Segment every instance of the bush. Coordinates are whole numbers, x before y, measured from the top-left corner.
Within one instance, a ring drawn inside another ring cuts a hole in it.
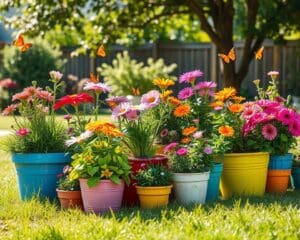
[[[123,54],[119,53],[113,61],[111,66],[107,64],[103,64],[98,70],[104,78],[104,80],[108,85],[112,87],[111,95],[132,95],[133,93],[132,88],[138,88],[141,94],[145,93],[153,89],[153,85],[152,83],[153,79],[160,77],[175,79],[175,76],[170,75],[177,66],[176,64],[172,64],[168,66],[164,63],[163,59],[154,60],[150,57],[147,61],[147,65],[144,67],[144,63],[135,61],[131,59],[127,51],[124,51]]]
[[[24,88],[31,85],[32,81],[37,81],[40,88],[41,87],[45,87],[49,82],[49,71],[54,70],[61,70],[64,63],[64,60],[61,59],[62,53],[58,49],[54,49],[45,41],[41,40],[33,41],[33,46],[25,52],[22,53],[19,49],[11,46],[6,46],[3,50],[3,59],[2,78],[10,78],[17,81],[20,90]]]

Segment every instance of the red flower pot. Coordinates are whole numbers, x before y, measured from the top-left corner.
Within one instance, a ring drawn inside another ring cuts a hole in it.
[[[138,171],[144,169],[149,165],[162,165],[167,166],[168,162],[168,158],[164,155],[157,155],[155,156],[150,158],[146,158],[128,157],[129,164],[131,167],[131,172],[133,176],[136,176]],[[136,180],[132,178],[131,178],[129,187],[126,184],[125,188],[123,200],[123,204],[126,206],[134,206],[139,204],[139,199],[135,188]]]

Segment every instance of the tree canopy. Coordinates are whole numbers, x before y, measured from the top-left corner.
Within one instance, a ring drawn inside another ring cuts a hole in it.
[[[300,4],[297,0],[179,0],[148,0],[144,1],[124,0],[59,0],[55,1],[49,0],[3,0],[0,4],[0,10],[7,11],[14,8],[15,14],[10,17],[5,17],[5,21],[13,27],[21,30],[33,36],[42,35],[60,25],[69,32],[76,29],[82,46],[81,51],[94,50],[101,44],[122,43],[128,44],[138,42],[142,40],[154,40],[160,38],[162,33],[171,35],[172,31],[162,31],[166,26],[176,28],[176,19],[189,19],[191,24],[196,24],[198,31],[203,30],[217,46],[218,52],[227,53],[234,45],[235,35],[244,41],[244,49],[241,62],[238,67],[234,61],[224,65],[223,76],[225,86],[235,86],[238,90],[247,73],[249,65],[254,57],[254,52],[258,50],[265,38],[271,38],[281,42],[284,35],[299,27],[298,21]]]

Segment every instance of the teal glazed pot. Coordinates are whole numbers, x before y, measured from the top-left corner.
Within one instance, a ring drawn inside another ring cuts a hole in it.
[[[298,167],[293,167],[292,170],[292,175],[294,183],[295,188],[296,190],[300,190],[300,168]]]
[[[277,170],[275,169],[281,170],[286,169],[284,170],[291,169],[293,157],[293,154],[287,153],[289,154],[281,155],[271,155],[270,158],[268,169]]]
[[[206,198],[206,202],[218,200],[219,194],[220,180],[223,168],[223,164],[221,163],[214,163],[214,165],[213,169],[210,173],[210,177],[208,181],[208,184]]]

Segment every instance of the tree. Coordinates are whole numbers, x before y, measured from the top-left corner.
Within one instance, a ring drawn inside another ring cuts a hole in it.
[[[81,34],[82,52],[88,49],[95,50],[100,43],[114,43],[124,39],[131,39],[127,42],[137,42],[141,39],[155,39],[158,32],[164,25],[184,16],[188,15],[191,19],[197,19],[199,23],[199,28],[206,32],[211,39],[217,46],[218,52],[227,53],[234,45],[234,35],[238,32],[244,41],[244,49],[240,65],[236,66],[234,61],[224,65],[223,78],[225,86],[232,86],[239,89],[243,80],[247,74],[250,62],[254,59],[254,52],[258,50],[265,38],[282,39],[284,34],[298,28],[297,20],[299,16],[300,5],[298,0],[178,0],[147,0],[143,1],[127,0],[60,0],[56,1],[48,0],[33,0],[29,3],[25,0],[5,0],[0,5],[0,10],[6,11],[12,8],[17,8],[18,13],[11,18],[5,18],[12,26],[23,30],[32,35],[40,35],[52,29],[58,25],[75,29]]]

